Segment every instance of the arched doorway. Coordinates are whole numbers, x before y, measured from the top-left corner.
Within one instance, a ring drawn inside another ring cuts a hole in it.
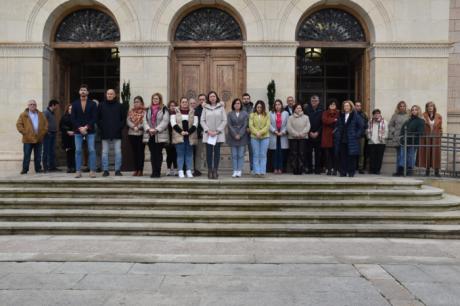
[[[231,109],[231,99],[241,96],[246,87],[245,66],[245,54],[242,47],[243,33],[241,25],[236,18],[221,8],[209,7],[203,7],[188,12],[180,18],[172,33],[173,46],[171,74],[171,90],[170,95],[171,99],[176,100],[183,96],[196,98],[200,93],[206,93],[214,89],[226,104],[226,110]]]
[[[313,94],[319,95],[325,107],[328,100],[335,98],[340,103],[347,99],[363,102],[365,109],[369,110],[370,91],[369,86],[369,64],[367,48],[369,47],[367,30],[357,15],[343,7],[320,8],[306,16],[299,25],[296,36],[299,43],[296,59],[296,91],[297,101],[304,103],[308,102]]]
[[[79,85],[83,83],[89,85],[91,98],[99,101],[103,101],[105,91],[110,88],[118,90],[120,86],[120,66],[118,52],[115,43],[120,40],[120,31],[113,17],[107,12],[100,9],[90,8],[84,8],[70,12],[57,22],[53,33],[51,46],[54,50],[54,57],[52,63],[52,96],[62,102],[63,107],[77,98]]]

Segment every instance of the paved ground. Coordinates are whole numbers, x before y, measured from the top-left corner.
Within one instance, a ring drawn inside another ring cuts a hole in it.
[[[284,305],[460,305],[460,241],[445,240],[273,238],[201,238],[101,236],[92,237],[70,236],[0,236],[0,305],[174,305]]]

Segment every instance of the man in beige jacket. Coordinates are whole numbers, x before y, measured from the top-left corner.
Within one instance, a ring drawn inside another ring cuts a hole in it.
[[[45,137],[48,127],[48,123],[42,112],[38,111],[37,106],[37,102],[34,100],[28,100],[28,107],[19,117],[16,124],[17,130],[22,134],[23,150],[24,151],[23,164],[21,174],[27,174],[30,162],[32,149],[34,153],[34,160],[35,172],[38,173],[42,172],[41,165],[41,155],[43,138]]]

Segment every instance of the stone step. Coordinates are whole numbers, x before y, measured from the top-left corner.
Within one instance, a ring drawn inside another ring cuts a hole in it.
[[[292,179],[293,175],[286,178],[279,176],[279,178],[253,179],[249,178],[231,179],[208,180],[201,177],[192,179],[164,178],[153,180],[147,177],[143,178],[117,178],[113,177],[105,178],[87,179],[89,178],[76,179],[65,177],[58,179],[35,178],[19,180],[17,179],[0,179],[0,188],[28,186],[26,187],[61,188],[125,188],[129,187],[138,188],[187,189],[193,188],[224,189],[281,189],[285,190],[292,189],[393,189],[401,190],[412,189],[421,189],[423,181],[419,180],[395,178],[385,178],[373,177],[348,179],[336,177],[335,178],[324,176],[313,176],[306,178]]]
[[[49,209],[22,210],[18,209],[1,209],[0,214],[0,221],[29,222],[35,221],[46,222],[141,222],[147,222],[222,223],[297,223],[304,224],[317,223],[344,224],[348,223],[365,224],[371,223],[376,224],[380,223],[431,224],[460,224],[460,210],[437,212],[405,212],[395,211],[389,212],[373,211],[348,211],[344,212],[318,211],[297,212],[289,211],[264,212],[256,211],[178,211],[164,210],[160,211],[142,210],[100,210],[66,209],[55,210]]]
[[[272,200],[276,199],[285,201],[299,199],[341,199],[345,200],[350,199],[365,199],[370,200],[378,198],[383,199],[406,200],[434,200],[441,199],[443,194],[442,190],[437,188],[425,186],[419,190],[394,190],[378,189],[374,190],[358,189],[349,189],[345,190],[335,189],[318,189],[314,190],[304,189],[292,189],[288,191],[280,189],[222,189],[200,188],[188,189],[160,188],[86,188],[82,189],[68,188],[48,188],[26,187],[0,188],[0,195],[3,197],[34,197],[41,198],[46,197],[71,198],[92,198],[97,199],[106,197],[115,198],[145,198],[152,197],[170,199],[232,199],[263,199]]]
[[[113,222],[0,222],[0,234],[8,235],[15,234],[41,234],[56,235],[60,234],[69,235],[152,235],[165,236],[169,235],[190,236],[218,236],[297,237],[389,237],[412,238],[438,238],[460,239],[460,225],[408,224],[302,224],[280,224],[260,223],[256,224],[246,223],[139,223]]]
[[[96,210],[100,209],[121,210],[196,210],[219,211],[224,210],[247,211],[307,211],[311,210],[322,211],[372,210],[391,211],[416,211],[421,210],[430,211],[460,209],[460,199],[454,196],[445,195],[441,200],[419,200],[407,199],[403,201],[385,200],[378,198],[367,200],[350,200],[330,199],[314,200],[310,199],[282,201],[278,200],[265,200],[225,199],[188,199],[182,202],[176,199],[156,198],[96,198],[54,198],[0,197],[0,207],[4,209],[87,209]]]

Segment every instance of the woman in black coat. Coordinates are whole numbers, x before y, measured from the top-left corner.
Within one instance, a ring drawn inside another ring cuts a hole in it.
[[[75,173],[75,151],[74,132],[74,128],[72,123],[71,116],[72,105],[70,104],[66,106],[66,110],[63,116],[60,121],[59,127],[61,132],[62,139],[61,144],[62,144],[62,148],[66,153],[67,173]]]
[[[359,155],[360,151],[359,141],[364,129],[364,123],[361,117],[354,110],[354,106],[352,101],[347,100],[342,103],[342,112],[337,123],[337,127],[334,133],[334,143],[336,151],[340,160],[340,176],[343,177],[347,176],[352,177],[355,175],[357,156]]]

